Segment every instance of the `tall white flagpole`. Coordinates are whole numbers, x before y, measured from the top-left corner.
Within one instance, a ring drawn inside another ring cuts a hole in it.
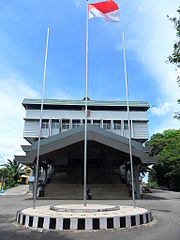
[[[46,71],[47,55],[48,49],[49,33],[49,28],[48,26],[47,35],[46,49],[45,60],[44,71],[43,80],[42,97],[41,102],[40,119],[39,129],[38,144],[37,151],[36,164],[35,179],[34,183],[33,200],[33,209],[35,209],[36,205],[37,189],[38,181],[39,165],[40,146],[41,133],[42,117],[43,108],[44,98],[45,79],[46,75]]]
[[[135,209],[136,206],[135,199],[134,186],[134,182],[133,165],[132,153],[131,138],[131,133],[130,116],[129,106],[128,93],[128,85],[127,78],[126,61],[125,47],[124,38],[124,31],[122,31],[122,36],[123,48],[124,64],[125,83],[126,89],[126,97],[127,107],[128,121],[129,137],[129,151],[130,157],[131,173],[132,189],[133,205]]]
[[[86,197],[87,193],[86,189],[87,181],[87,95],[88,79],[88,17],[89,19],[88,13],[89,15],[88,8],[88,0],[87,1],[87,12],[86,29],[86,89],[85,106],[85,124],[84,141],[84,206],[86,206]]]

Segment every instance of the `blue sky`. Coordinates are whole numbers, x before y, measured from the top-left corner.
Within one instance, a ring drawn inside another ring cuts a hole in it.
[[[16,0],[4,1],[0,0],[0,107],[1,111],[0,128],[1,133],[0,140],[0,156],[12,159],[14,154],[20,154],[20,144],[25,143],[22,136],[23,130],[23,119],[25,112],[21,104],[24,97],[41,97],[47,27],[50,26],[50,32],[45,94],[45,98],[61,98],[82,99],[85,95],[85,41],[86,19],[86,0],[55,0],[51,1],[33,0]],[[148,112],[150,136],[154,133],[170,128],[179,128],[179,122],[172,117],[174,112],[178,110],[176,99],[180,96],[176,81],[177,73],[172,65],[166,63],[167,57],[172,51],[172,46],[176,38],[175,32],[166,15],[174,16],[178,7],[178,1],[174,0],[133,0],[115,0],[119,6],[121,22],[114,24],[106,22],[101,19],[90,19],[89,24],[89,72],[88,95],[91,99],[114,99],[125,100],[125,93],[122,46],[121,33],[124,29],[127,60],[127,65],[130,100],[143,100],[148,101],[151,107]],[[88,1],[92,3],[96,1]]]

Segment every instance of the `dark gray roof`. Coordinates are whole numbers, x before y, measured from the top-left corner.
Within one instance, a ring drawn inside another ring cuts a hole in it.
[[[47,105],[51,105],[68,106],[68,105],[75,106],[83,106],[85,105],[85,101],[83,100],[72,100],[54,99],[44,99],[44,104]],[[88,102],[88,106],[105,106],[114,107],[118,106],[122,107],[126,107],[126,101],[108,100],[89,100]],[[138,107],[149,108],[149,106],[148,102],[144,101],[129,101],[129,106],[132,107]],[[41,103],[41,99],[35,99],[25,98],[22,103],[24,105],[22,106],[31,105],[40,105]]]
[[[45,139],[41,140],[40,157],[64,148],[68,146],[84,140],[84,125],[79,127],[75,128],[53,136],[49,137]],[[87,137],[88,141],[94,141],[105,145],[116,150],[129,154],[129,139],[124,137],[92,125],[88,124],[87,129]],[[152,158],[150,158],[146,148],[142,146],[142,144],[132,140],[132,152],[133,156],[139,158],[142,163],[146,165],[152,164],[156,161]],[[26,148],[23,145],[23,149],[26,150],[26,156],[22,157],[23,156],[15,156],[16,160],[24,164],[32,164],[36,158],[37,150],[37,142],[35,142],[31,145]]]

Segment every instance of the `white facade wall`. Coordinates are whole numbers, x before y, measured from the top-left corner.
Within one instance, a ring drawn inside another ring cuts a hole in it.
[[[43,110],[43,119],[83,119],[85,118],[84,111],[60,110]],[[90,111],[90,119],[95,119],[100,120],[98,119],[109,120],[127,120],[127,112],[125,111]],[[130,114],[130,118],[133,120],[139,120],[146,121],[148,120],[145,111],[131,111]],[[40,111],[38,110],[27,110],[26,113],[26,117],[24,118],[31,119],[39,119],[40,117]]]
[[[65,119],[70,120],[70,130],[72,127],[72,120],[81,120],[81,125],[84,118],[84,111],[74,110],[43,110],[43,119],[48,120],[48,128],[42,130],[42,137],[46,137],[57,134],[63,131],[61,127],[62,125],[62,120]],[[127,137],[129,136],[129,130],[124,129],[124,123],[127,119],[127,111],[90,111],[88,119],[90,119],[92,125],[94,120],[101,120],[101,127],[103,127],[103,120],[111,120],[111,126],[109,130],[117,134]],[[148,120],[145,111],[130,111],[131,127],[131,132],[132,138],[137,139],[148,139]],[[26,110],[26,114],[24,128],[24,132],[23,136],[26,138],[37,138],[39,130],[39,124],[40,110]],[[52,129],[52,119],[57,119],[60,123],[59,129]],[[118,130],[114,130],[114,120],[121,120],[121,129]]]
[[[31,119],[30,122],[28,119],[27,121],[25,120],[24,124],[24,128],[23,137],[38,137],[39,121],[36,121]]]
[[[133,138],[138,139],[138,138],[142,139],[144,138],[145,138],[145,140],[148,135],[148,122],[142,122],[134,121],[133,124]],[[144,130],[146,129],[147,131]]]

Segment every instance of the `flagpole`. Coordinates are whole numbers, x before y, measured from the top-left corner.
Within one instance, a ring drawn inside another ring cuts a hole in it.
[[[132,189],[133,205],[135,209],[136,206],[135,200],[134,187],[134,182],[133,165],[132,153],[131,138],[131,134],[130,117],[129,105],[128,94],[128,85],[127,78],[126,61],[125,47],[124,38],[124,31],[122,31],[122,36],[123,48],[124,64],[125,83],[126,89],[126,99],[127,105],[128,121],[129,137],[129,151],[130,157],[131,173]]]
[[[87,11],[86,28],[86,89],[85,106],[85,124],[84,141],[84,206],[86,206],[86,197],[87,193],[86,189],[87,181],[87,95],[88,79],[88,0],[87,1]]]
[[[33,200],[33,209],[35,209],[36,205],[37,190],[38,180],[39,164],[40,147],[41,132],[42,118],[43,109],[44,97],[45,80],[46,75],[46,71],[47,55],[48,49],[49,33],[49,28],[48,26],[47,34],[46,49],[45,60],[44,71],[43,80],[42,97],[41,102],[40,119],[39,129],[38,144],[37,151],[36,164],[35,179],[34,183]]]

